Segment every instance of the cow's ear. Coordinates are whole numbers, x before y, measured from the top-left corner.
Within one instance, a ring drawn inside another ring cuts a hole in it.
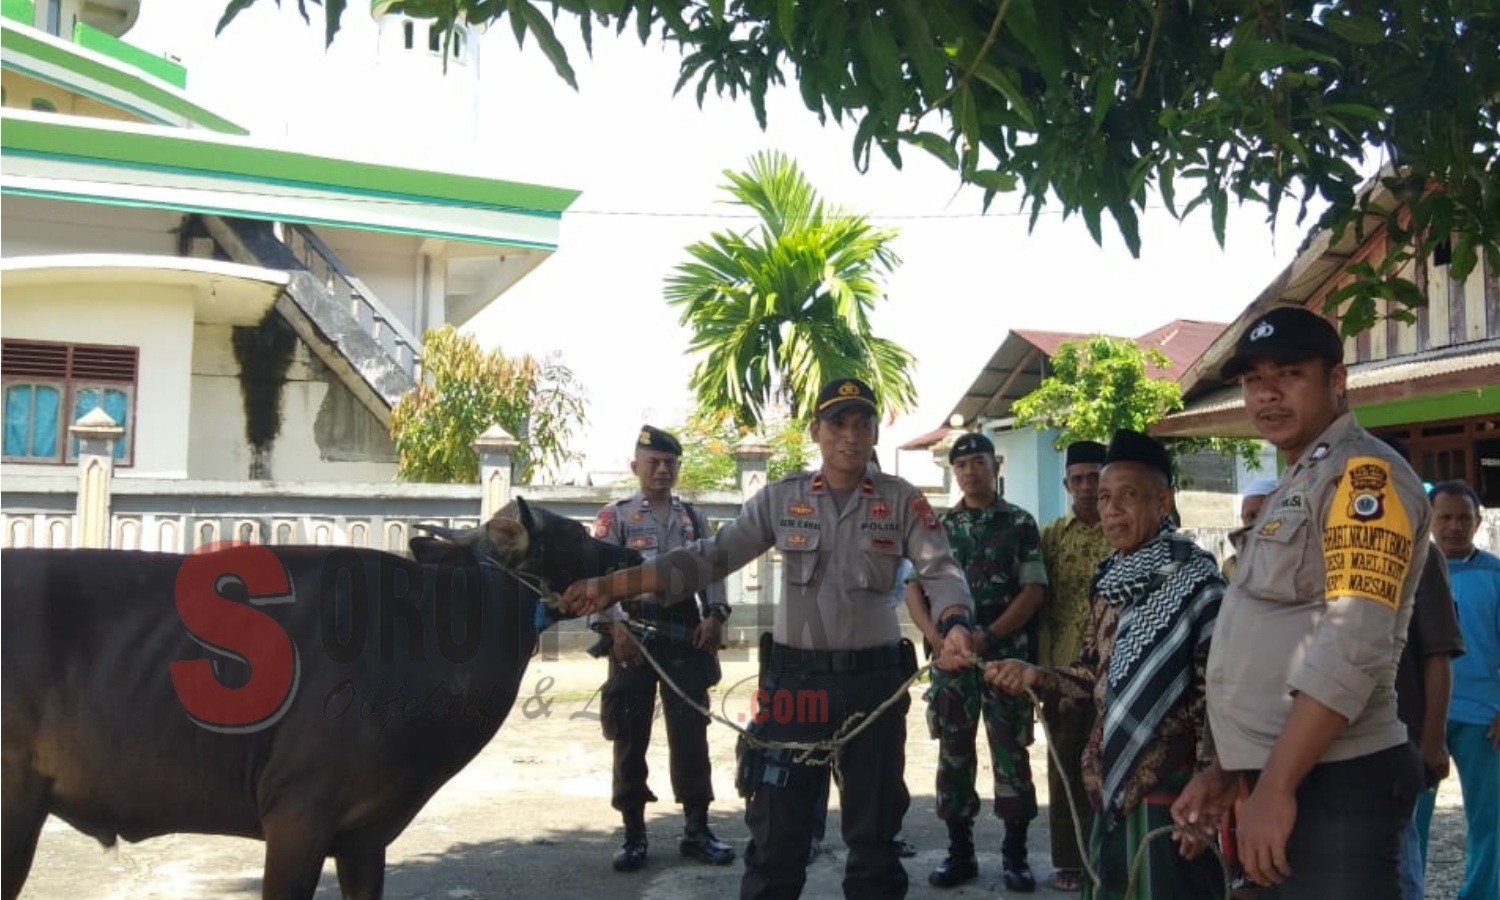
[[[525,559],[529,552],[530,544],[529,535],[525,527],[517,520],[496,515],[485,525],[486,537],[498,561],[514,565]]]
[[[515,500],[519,514],[520,521],[528,533],[536,533],[538,529],[536,522],[528,504],[518,495]]]

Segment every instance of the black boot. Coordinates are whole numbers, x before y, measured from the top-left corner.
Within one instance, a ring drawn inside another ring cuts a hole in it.
[[[1028,893],[1036,890],[1036,881],[1027,861],[1027,841],[1028,821],[1020,819],[1005,820],[1005,836],[1002,844],[1003,882],[1007,890],[1019,893]]]
[[[681,855],[714,865],[727,865],[735,860],[735,852],[728,844],[718,840],[709,828],[706,806],[698,807],[684,807],[685,819],[685,828],[680,844]]]
[[[648,842],[643,810],[638,809],[624,811],[625,837],[620,851],[616,853],[613,859],[613,868],[620,872],[632,872],[640,870],[646,865]]]
[[[954,820],[947,822],[950,843],[949,854],[943,861],[929,876],[928,880],[930,885],[941,888],[952,888],[977,878],[978,870],[973,839],[972,824],[971,820]]]

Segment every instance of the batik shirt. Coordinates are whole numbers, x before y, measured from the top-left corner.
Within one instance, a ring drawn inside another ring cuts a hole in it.
[[[1015,596],[1028,584],[1047,586],[1047,576],[1041,549],[1040,535],[1034,518],[1024,510],[996,496],[989,506],[977,510],[960,503],[944,513],[942,519],[954,557],[963,569],[975,607],[975,620],[978,627],[986,628],[1003,614]],[[1029,623],[1000,639],[987,658],[1017,658],[1035,661],[1034,624]]]
[[[1127,811],[1152,795],[1170,795],[1181,790],[1195,771],[1210,759],[1212,750],[1204,741],[1206,710],[1205,676],[1209,646],[1200,642],[1194,653],[1189,688],[1167,712],[1125,781],[1119,809]],[[1036,690],[1043,703],[1093,703],[1096,717],[1080,761],[1085,790],[1095,810],[1103,809],[1101,755],[1110,662],[1114,651],[1123,606],[1093,599],[1079,652],[1074,663],[1050,670]]]
[[[1061,666],[1074,662],[1078,657],[1085,631],[1089,627],[1091,608],[1090,585],[1098,564],[1112,552],[1099,523],[1086,524],[1071,511],[1048,525],[1041,535],[1041,550],[1046,566],[1050,598],[1040,611],[1038,661],[1043,666]]]

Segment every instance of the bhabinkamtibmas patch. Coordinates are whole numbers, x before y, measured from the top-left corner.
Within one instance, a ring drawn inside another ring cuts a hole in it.
[[[1390,463],[1376,457],[1356,457],[1349,461],[1334,498],[1323,533],[1326,579],[1325,597],[1330,600],[1340,597],[1351,596],[1373,600],[1394,608],[1399,605],[1402,588],[1412,559],[1413,537],[1410,520],[1393,482]]]

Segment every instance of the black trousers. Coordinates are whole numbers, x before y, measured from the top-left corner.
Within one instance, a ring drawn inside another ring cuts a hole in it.
[[[846,747],[840,756],[842,833],[848,852],[843,888],[846,899],[870,900],[905,897],[908,881],[894,841],[911,800],[904,781],[906,717],[911,702],[905,694]],[[741,900],[764,900],[799,897],[806,880],[809,846],[818,802],[831,772],[829,766],[787,763],[785,784],[758,783],[746,803],[746,822],[752,835],[744,855],[746,870],[741,883]],[[898,691],[910,673],[898,663],[871,670],[818,674],[806,671],[767,669],[759,681],[764,719],[753,729],[766,739],[798,741],[827,739],[851,712],[872,710]]]
[[[660,691],[670,755],[670,779],[676,801],[688,807],[709,805],[714,800],[707,737],[708,720],[680,698],[644,660],[626,669],[611,660],[601,699],[601,720],[605,737],[613,742],[612,807],[623,812],[641,809],[656,798],[647,785],[649,770],[646,757],[657,712],[656,695]],[[685,644],[658,640],[649,643],[647,649],[663,665],[674,681],[702,707],[708,705],[708,688],[718,681],[719,666],[713,655]]]
[[[1408,742],[1395,747],[1355,759],[1315,765],[1296,790],[1297,816],[1285,850],[1293,875],[1279,886],[1258,888],[1256,900],[1401,900],[1398,870],[1401,837],[1423,785],[1423,773],[1418,753]]]

